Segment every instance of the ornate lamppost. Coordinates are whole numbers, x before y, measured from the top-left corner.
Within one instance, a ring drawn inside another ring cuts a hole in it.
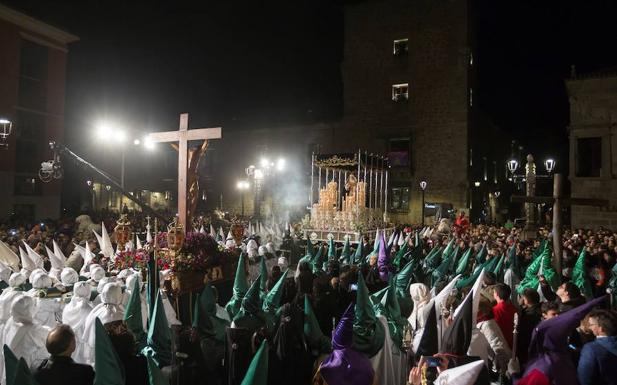
[[[428,185],[426,181],[422,180],[419,184],[422,192],[422,202],[421,213],[422,217],[421,221],[423,228],[425,224],[425,191]]]

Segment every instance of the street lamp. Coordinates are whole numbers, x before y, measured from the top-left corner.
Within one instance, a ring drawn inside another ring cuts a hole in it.
[[[507,167],[510,173],[512,174],[516,173],[515,172],[518,168],[518,161],[515,159],[511,159],[507,161]]]
[[[548,174],[551,174],[554,170],[556,163],[554,159],[550,158],[549,158],[545,160],[544,164]]]
[[[422,217],[421,221],[423,227],[425,223],[425,191],[428,185],[426,181],[422,180],[419,184],[422,192],[422,202],[421,213]]]
[[[241,214],[243,218],[245,213],[244,209],[244,205],[245,191],[249,189],[250,185],[248,181],[242,180],[244,181],[238,181],[236,186],[237,188],[241,193]]]

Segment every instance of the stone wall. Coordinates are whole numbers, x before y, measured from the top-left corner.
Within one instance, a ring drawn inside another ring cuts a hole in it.
[[[573,197],[605,199],[609,201],[608,207],[599,208],[595,207],[572,206],[572,226],[576,228],[580,227],[591,228],[607,227],[617,229],[617,154],[615,150],[617,143],[615,128],[617,117],[617,74],[593,74],[586,77],[570,79],[566,81],[570,104],[570,124],[569,128],[570,146],[570,171],[571,193]],[[600,154],[597,155],[601,160],[601,168],[598,176],[593,177],[581,175],[577,175],[577,164],[580,154],[577,141],[582,138],[601,138]]]
[[[383,1],[370,0],[347,5],[345,11],[345,35],[344,60],[342,67],[344,90],[344,117],[335,135],[335,142],[344,150],[353,151],[359,148],[372,152],[387,153],[389,138],[409,138],[411,145],[410,154],[411,166],[391,170],[391,182],[411,187],[410,211],[406,213],[390,214],[391,218],[403,222],[420,220],[421,194],[418,184],[422,180],[427,180],[426,201],[452,203],[457,207],[466,207],[468,186],[469,89],[470,53],[468,38],[467,0],[457,0],[446,2],[393,0]],[[396,102],[392,100],[392,84],[409,83],[409,100]],[[393,55],[393,41],[408,38],[408,52],[402,55]]]

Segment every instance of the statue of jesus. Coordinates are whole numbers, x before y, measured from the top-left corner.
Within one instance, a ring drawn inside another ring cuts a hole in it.
[[[208,147],[208,140],[204,140],[201,146],[189,148],[188,153],[187,184],[187,193],[188,197],[187,212],[187,224],[193,224],[193,217],[195,213],[199,196],[199,177],[198,172],[199,164],[205,153]],[[172,142],[171,146],[178,152],[178,145]],[[186,231],[190,231],[188,225]]]

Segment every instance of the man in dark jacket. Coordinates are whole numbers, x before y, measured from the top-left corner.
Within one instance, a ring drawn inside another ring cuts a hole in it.
[[[581,354],[578,367],[578,378],[581,385],[617,385],[617,316],[614,312],[610,312],[605,310],[595,310],[590,313],[589,318],[589,327],[596,337],[595,341],[588,343],[584,345]]]
[[[542,319],[541,309],[539,302],[539,295],[537,291],[528,287],[523,293],[521,299],[522,310],[518,328],[517,341],[517,355],[522,366],[527,362],[528,355],[527,352],[533,331]]]
[[[69,325],[59,325],[50,331],[46,340],[46,347],[51,356],[49,359],[44,360],[34,373],[34,377],[39,385],[65,385],[69,384],[80,385],[92,385],[94,380],[94,371],[91,366],[76,363],[72,360],[71,356],[74,351],[76,346],[75,334]]]

